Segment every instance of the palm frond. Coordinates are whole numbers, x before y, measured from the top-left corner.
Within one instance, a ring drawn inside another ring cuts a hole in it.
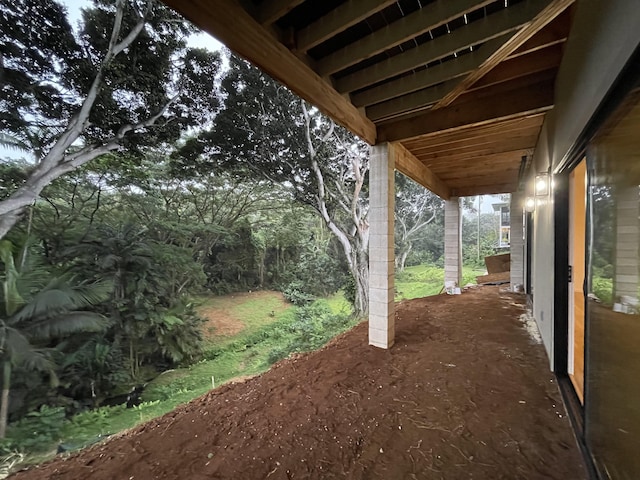
[[[64,313],[54,318],[49,318],[34,322],[30,324],[29,333],[29,338],[33,340],[47,340],[75,333],[84,332],[100,332],[106,330],[110,324],[109,320],[105,317],[99,314],[92,312],[75,311]]]
[[[2,338],[5,351],[1,352],[4,356],[5,353],[15,363],[19,363],[22,356],[27,355],[33,348],[26,336],[19,331],[5,325],[2,330]]]
[[[28,152],[29,150],[29,145],[20,139],[14,136],[4,133],[0,132],[0,145],[8,149],[19,151]]]
[[[104,283],[86,284],[75,286],[69,286],[65,277],[58,277],[51,280],[47,286],[32,297],[29,302],[7,320],[11,325],[26,324],[32,321],[37,321],[54,317],[66,312],[80,309],[100,303],[108,297],[110,290],[109,285]]]
[[[18,358],[19,364],[28,370],[35,371],[46,372],[55,377],[54,371],[56,366],[50,356],[50,353],[48,349],[30,349]]]

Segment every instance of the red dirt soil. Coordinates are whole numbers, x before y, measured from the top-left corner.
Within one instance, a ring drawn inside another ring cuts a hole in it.
[[[543,347],[531,341],[517,317],[523,312],[520,295],[501,292],[497,287],[480,287],[456,296],[439,296],[402,302],[397,309],[395,346],[388,351],[367,346],[367,323],[361,324],[318,351],[283,360],[267,372],[242,383],[227,384],[163,416],[74,455],[60,458],[10,477],[14,480],[40,479],[91,480],[148,479],[374,479],[545,479],[578,480],[587,478]]]

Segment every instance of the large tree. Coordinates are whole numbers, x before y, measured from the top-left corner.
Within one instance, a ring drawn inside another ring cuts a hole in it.
[[[187,49],[185,39],[194,29],[169,9],[152,0],[96,0],[94,7],[83,10],[80,28],[75,33],[67,20],[65,8],[53,0],[17,0],[0,4],[0,134],[5,140],[31,152],[33,163],[26,179],[18,188],[0,202],[0,238],[4,237],[30,204],[37,199],[44,187],[60,176],[107,152],[126,149],[135,153],[143,151],[146,146],[174,142],[188,127],[209,123],[217,106],[215,80],[220,64],[219,55],[199,49]]]
[[[395,177],[396,190],[395,219],[395,266],[398,271],[404,271],[407,258],[413,247],[414,242],[424,234],[426,227],[444,213],[444,205],[442,200],[436,195],[397,171]]]
[[[289,91],[244,61],[232,56],[229,71],[221,84],[226,98],[223,109],[216,117],[213,128],[187,142],[175,162],[176,168],[188,172],[204,172],[216,165],[236,174],[264,179],[289,188],[294,199],[312,207],[339,241],[347,263],[355,283],[355,309],[357,314],[366,314],[368,307],[368,249],[369,229],[367,220],[368,202],[364,195],[368,170],[368,147],[343,129],[338,127],[314,108],[308,106]]]

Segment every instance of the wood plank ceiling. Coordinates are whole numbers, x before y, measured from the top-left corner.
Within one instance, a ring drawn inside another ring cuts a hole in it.
[[[570,0],[163,0],[163,1],[318,108],[369,143],[396,142],[400,153],[395,167],[444,198],[516,191],[522,170],[533,151],[546,112],[553,107],[553,85],[570,27]]]

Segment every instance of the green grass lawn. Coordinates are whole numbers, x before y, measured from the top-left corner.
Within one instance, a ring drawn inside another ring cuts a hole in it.
[[[444,285],[444,270],[438,267],[427,265],[419,265],[417,266],[406,267],[404,271],[396,274],[395,282],[396,294],[396,301],[399,301],[439,294]],[[463,286],[469,283],[476,284],[476,276],[484,274],[484,270],[476,269],[469,267],[463,267]]]

